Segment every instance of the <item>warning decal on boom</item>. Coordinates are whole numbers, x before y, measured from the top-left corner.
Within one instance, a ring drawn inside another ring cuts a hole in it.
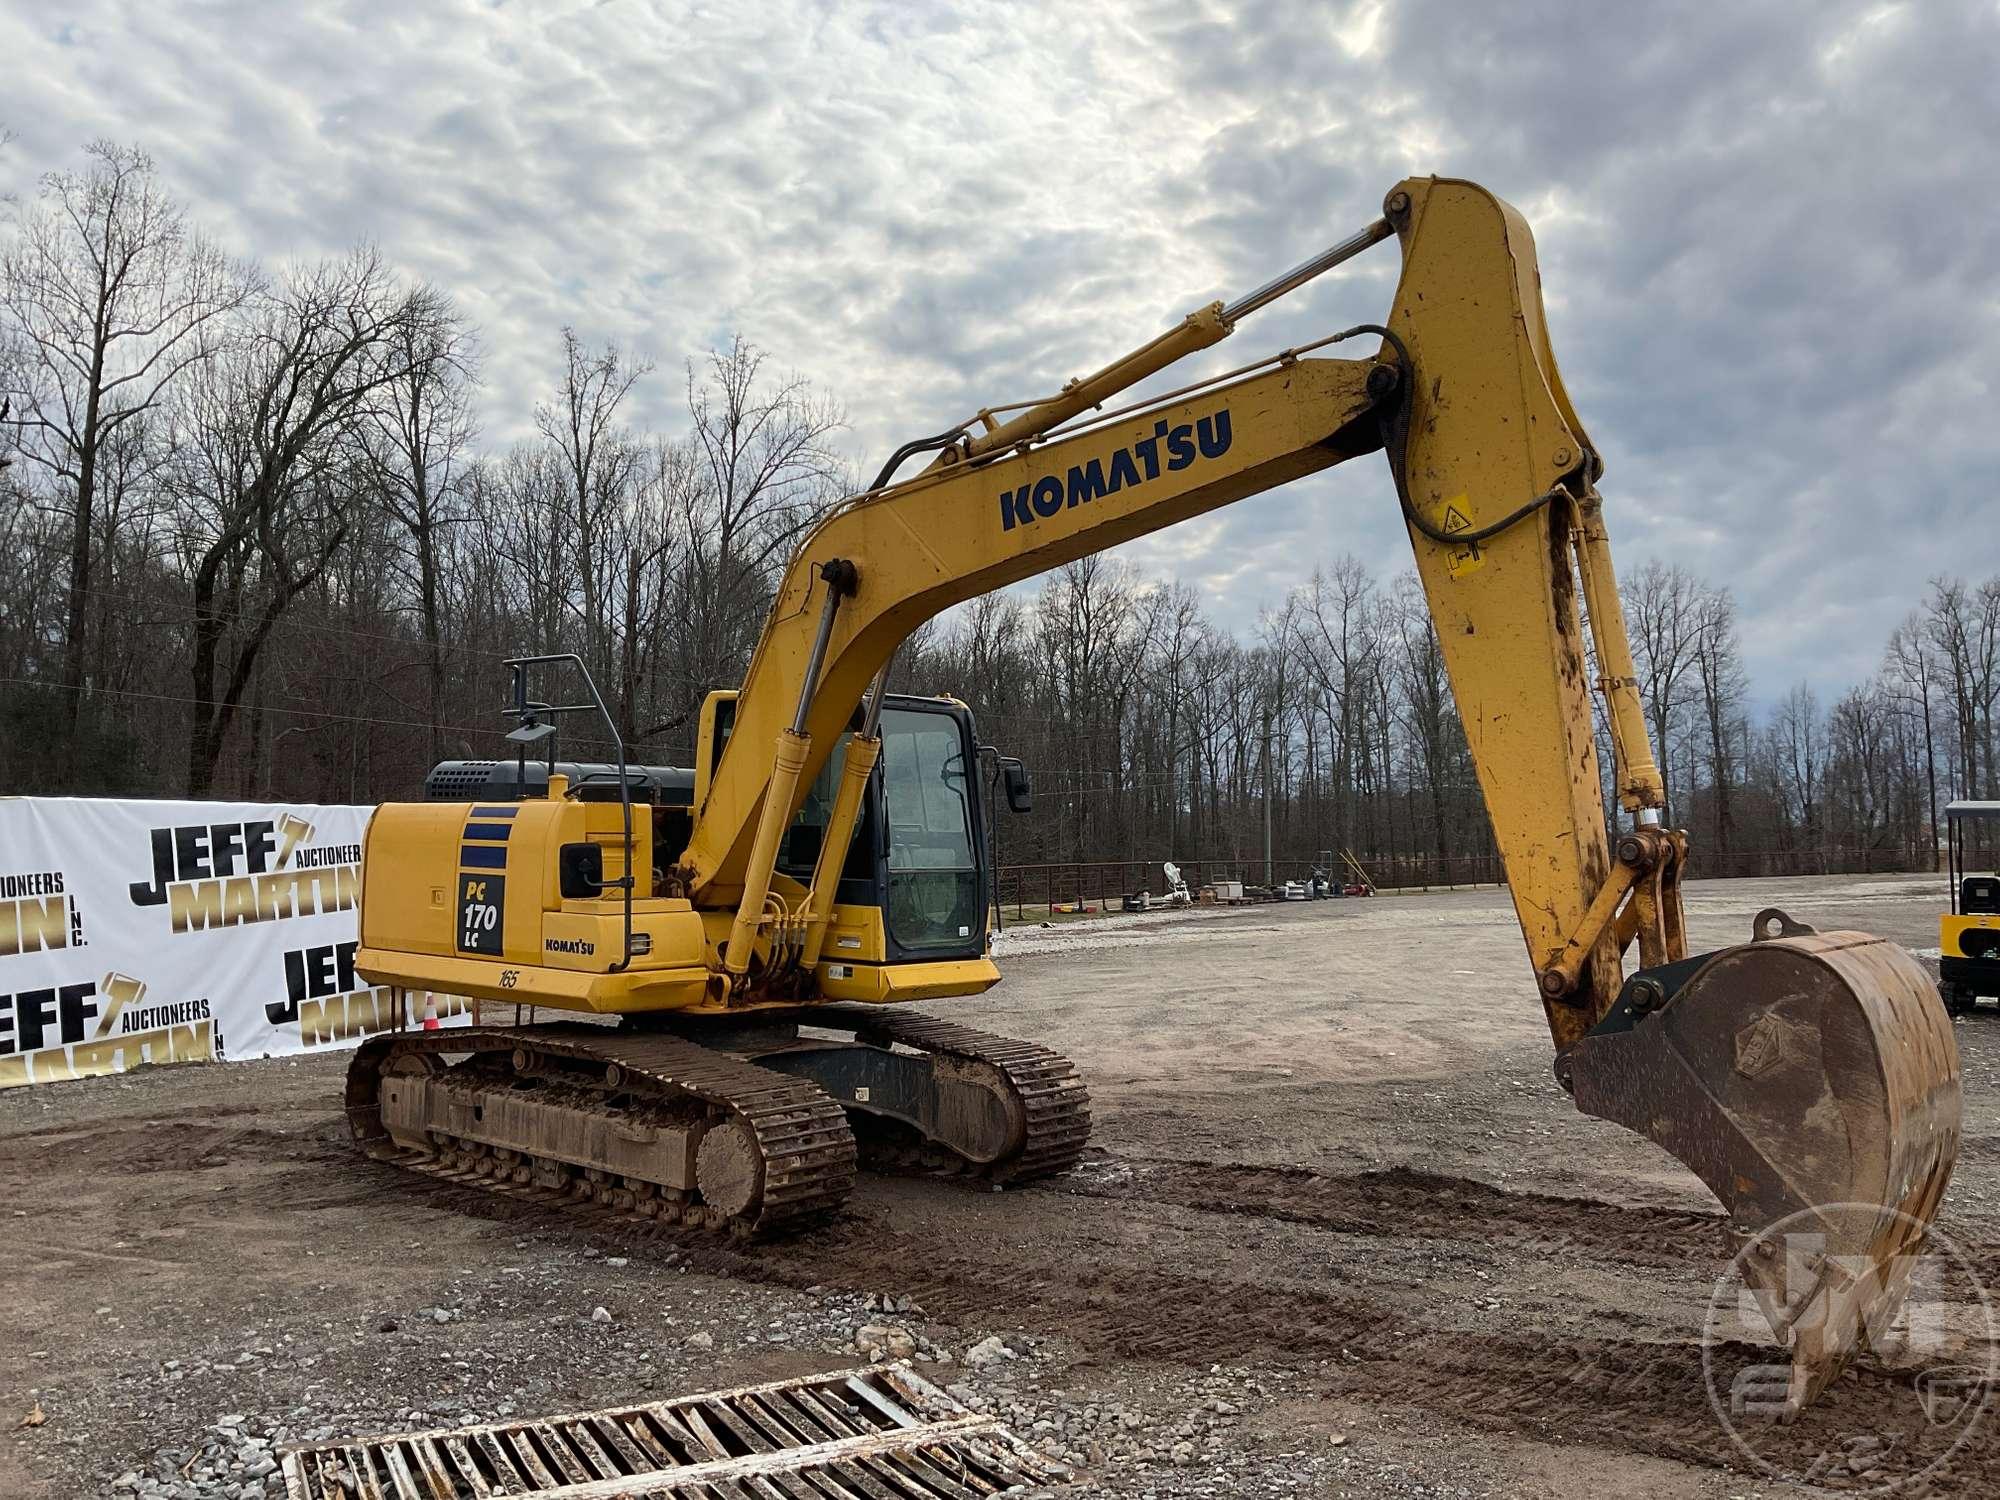
[[[1453,578],[1460,577],[1482,565],[1483,557],[1477,544],[1472,543],[1450,552],[1447,557],[1447,570]],[[1440,530],[1452,536],[1472,529],[1472,522],[1459,507],[1470,498],[1462,494],[1447,502]]]

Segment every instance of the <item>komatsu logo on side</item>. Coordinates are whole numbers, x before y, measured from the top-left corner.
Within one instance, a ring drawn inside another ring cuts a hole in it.
[[[1214,460],[1229,451],[1232,440],[1230,411],[1225,408],[1192,424],[1171,425],[1163,419],[1157,422],[1152,436],[1111,452],[1108,461],[1095,458],[1068,469],[1065,481],[1052,475],[999,494],[1003,531],[1121,491],[1158,478],[1163,468],[1171,473],[1193,465],[1197,456]]]

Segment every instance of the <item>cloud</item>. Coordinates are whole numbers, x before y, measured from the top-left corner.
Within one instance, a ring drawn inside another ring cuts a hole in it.
[[[1433,170],[1489,182],[1536,222],[1555,342],[1572,393],[1610,466],[1604,490],[1623,565],[1678,560],[1737,591],[1754,676],[1766,693],[1801,675],[1833,691],[1872,668],[1883,637],[1936,571],[1991,569],[1994,371],[2000,368],[2000,216],[1990,204],[1991,147],[2000,130],[2000,9],[1967,3],[1888,5],[1803,0],[1619,16],[1578,0],[1495,5],[1442,0],[1126,0],[1091,7],[768,0],[762,4],[352,4],[336,8],[73,0],[58,13],[15,0],[0,15],[14,144],[0,159],[0,189],[22,190],[96,134],[145,145],[199,218],[235,250],[274,262],[330,254],[360,238],[453,292],[484,333],[488,440],[518,436],[553,370],[562,323],[656,359],[638,418],[669,429],[679,421],[679,363],[739,330],[843,401],[856,468],[983,405],[1047,392],[1215,297],[1236,294],[1369,220],[1400,176]],[[1242,629],[1317,563],[1352,551],[1385,576],[1408,564],[1385,471],[1372,459],[1121,550],[1138,566],[1195,580],[1223,621]],[[1396,268],[1386,246],[1261,315],[1197,366],[1208,371],[1385,312]]]

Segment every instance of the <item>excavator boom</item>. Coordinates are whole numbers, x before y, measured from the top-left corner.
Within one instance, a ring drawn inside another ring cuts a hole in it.
[[[1047,404],[966,439],[918,479],[860,497],[822,525],[795,559],[738,701],[736,729],[705,792],[682,874],[699,898],[740,896],[782,717],[815,667],[814,636],[826,632],[803,723],[808,780],[869,684],[916,625],[956,602],[1385,447],[1564,1079],[1582,1108],[1646,1134],[1692,1167],[1729,1208],[1733,1249],[1800,1211],[1862,1203],[1814,1221],[1835,1252],[1817,1281],[1763,1284],[1775,1322],[1799,1329],[1792,1410],[1814,1397],[1860,1338],[1867,1303],[1888,1297],[1894,1274],[1845,1275],[1855,1256],[1896,1264],[1935,1214],[1957,1149],[1959,1092],[1955,1047],[1921,970],[1898,946],[1864,935],[1789,933],[1714,955],[1671,994],[1659,976],[1689,962],[1680,896],[1686,836],[1663,826],[1664,788],[1645,730],[1596,482],[1602,466],[1566,391],[1550,345],[1531,230],[1515,209],[1473,183],[1428,179],[1400,184],[1377,224],[1230,307],[1211,307]],[[1403,248],[1402,276],[1374,361],[1284,356],[1262,369],[1052,435],[1138,378],[1216,340],[1267,301],[1393,233]],[[1592,695],[1602,693],[1616,751],[1616,793],[1633,826],[1619,837],[1606,825]],[[828,560],[859,560],[857,585],[830,613],[813,607]],[[1633,1021],[1625,956],[1636,947],[1640,1017]]]
[[[1920,968],[1898,947],[1860,933],[1815,934],[1780,917],[1751,944],[1690,956],[1679,894],[1688,840],[1664,824],[1665,789],[1646,735],[1597,486],[1603,466],[1564,388],[1549,341],[1531,233],[1514,209],[1471,182],[1411,178],[1388,195],[1381,220],[1233,304],[1212,305],[1050,400],[975,419],[901,453],[936,451],[929,469],[845,501],[794,553],[739,692],[713,696],[704,714],[686,840],[638,855],[628,832],[620,871],[658,864],[660,914],[700,940],[676,950],[660,924],[636,957],[628,897],[623,962],[586,975],[515,968],[511,987],[459,958],[402,963],[372,934],[365,872],[361,969],[374,982],[426,982],[475,994],[555,994],[572,1008],[729,1014],[811,1004],[842,966],[823,957],[841,869],[879,753],[886,671],[899,645],[925,621],[957,603],[1377,450],[1385,450],[1565,1084],[1582,1110],[1620,1122],[1673,1152],[1722,1199],[1737,1247],[1804,1212],[1831,1251],[1805,1270],[1751,1257],[1748,1275],[1796,1355],[1790,1411],[1814,1397],[1897,1297],[1909,1256],[1936,1213],[1957,1148],[1959,1098],[1956,1050]],[[1400,243],[1403,270],[1386,324],[1363,326],[1164,395],[1105,410],[1122,391],[1231,334],[1238,321],[1307,280],[1391,237]],[[1080,1148],[1075,1101],[1056,1109],[1062,1146],[1039,1158],[1029,1098],[1052,1064],[967,1039],[956,1037],[953,1068],[978,1069],[993,1140],[1051,1163]],[[780,871],[779,849],[814,781],[843,744],[842,779],[811,876]],[[747,1183],[759,1148],[749,1123],[710,1131],[718,1182]],[[1624,830],[1607,821],[1592,714],[1603,699]],[[989,964],[926,969],[927,994],[971,993],[993,981]],[[941,1022],[878,1030],[890,1043],[946,1047]],[[824,1054],[760,1062],[824,1081],[836,1075]],[[1318,351],[1355,335],[1378,341],[1372,358],[1335,359]],[[403,1076],[421,1078],[432,1065],[411,1055]]]

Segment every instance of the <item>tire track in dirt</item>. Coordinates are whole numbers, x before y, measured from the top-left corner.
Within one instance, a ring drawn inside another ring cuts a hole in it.
[[[704,1274],[784,1287],[880,1290],[887,1280],[932,1316],[965,1327],[1054,1332],[1096,1357],[1192,1366],[1267,1360],[1313,1373],[1330,1395],[1427,1411],[1495,1433],[1596,1445],[1720,1469],[1748,1466],[1711,1411],[1698,1343],[1589,1331],[1526,1337],[1517,1329],[1442,1327],[1419,1301],[1327,1290],[1274,1269],[1268,1278],[1199,1274],[1123,1246],[1117,1264],[1079,1257],[1072,1241],[1008,1246],[1009,1260],[896,1228],[878,1210],[852,1211],[799,1237],[746,1245],[523,1191],[416,1177],[370,1162],[313,1174],[321,1193],[301,1195],[299,1207],[328,1208],[400,1198],[411,1210],[444,1210],[556,1235],[615,1236],[622,1245]],[[1676,1245],[1716,1255],[1718,1216],[1502,1192],[1474,1183],[1404,1171],[1336,1178],[1286,1169],[1220,1168],[1177,1162],[1134,1174],[1130,1186],[1058,1180],[1026,1191],[1249,1214],[1341,1232],[1425,1237],[1427,1224],[1457,1239],[1538,1255],[1557,1245],[1632,1264],[1636,1280],[1658,1266],[1685,1262]],[[1951,1433],[1925,1430],[1905,1374],[1861,1363],[1792,1427],[1757,1431],[1759,1452],[1794,1473],[1841,1457],[1840,1444],[1855,1433],[1881,1437],[1885,1448],[1870,1472],[1820,1474],[1825,1488],[1865,1489],[1918,1473],[1948,1446]],[[1931,1481],[1972,1493],[2000,1493],[2000,1438],[1989,1424]],[[1218,1169],[1227,1187],[1201,1188]],[[1736,1348],[1738,1361],[1768,1357]]]
[[[263,1113],[257,1106],[213,1104],[175,1110],[170,1118],[149,1119],[134,1117],[101,1124],[69,1121],[8,1132],[10,1140],[65,1144],[144,1133],[170,1123],[200,1128],[207,1122]]]
[[[1584,1252],[1632,1264],[1667,1267],[1725,1254],[1725,1221],[1720,1214],[1627,1205],[1501,1190],[1473,1180],[1400,1168],[1334,1177],[1308,1170],[1172,1159],[1106,1157],[1090,1160],[1054,1186],[1075,1196],[1176,1206],[1200,1212],[1255,1216],[1357,1236],[1459,1240],[1541,1257]]]
[[[1432,1412],[1499,1433],[1597,1444],[1717,1468],[1742,1468],[1746,1462],[1717,1422],[1709,1403],[1699,1343],[1589,1334],[1548,1338],[1435,1326],[1412,1304],[1331,1293],[1293,1282],[1199,1277],[1145,1264],[1113,1267],[1053,1258],[1002,1267],[977,1254],[936,1255],[936,1246],[844,1226],[838,1245],[813,1247],[787,1280],[866,1288],[880,1281],[883,1263],[898,1265],[895,1282],[931,1314],[965,1326],[1053,1330],[1099,1357],[1205,1366],[1260,1361],[1292,1365],[1321,1375],[1329,1392]],[[1889,1452],[1866,1482],[1918,1472],[1949,1445],[1950,1436],[1926,1430],[1905,1375],[1863,1365],[1796,1425],[1757,1432],[1760,1452],[1782,1469],[1802,1473],[1857,1432],[1881,1437]],[[1989,1429],[1953,1465],[1973,1493],[2000,1493],[2000,1452]],[[752,1278],[772,1273],[752,1251],[701,1246],[682,1256],[693,1269]],[[1770,1357],[1760,1350],[1725,1350],[1741,1364]]]
[[[1711,1264],[1719,1275],[1733,1252],[1722,1214],[1505,1191],[1480,1182],[1401,1168],[1339,1177],[1307,1170],[1153,1158],[1125,1160],[1099,1155],[1053,1186],[1060,1192],[1097,1199],[1173,1206],[1200,1212],[1247,1215],[1362,1237],[1444,1241],[1549,1260],[1586,1255],[1606,1263],[1670,1270]],[[1953,1234],[1949,1222],[1941,1227],[1964,1266],[2000,1307],[2000,1247],[1977,1245]]]

